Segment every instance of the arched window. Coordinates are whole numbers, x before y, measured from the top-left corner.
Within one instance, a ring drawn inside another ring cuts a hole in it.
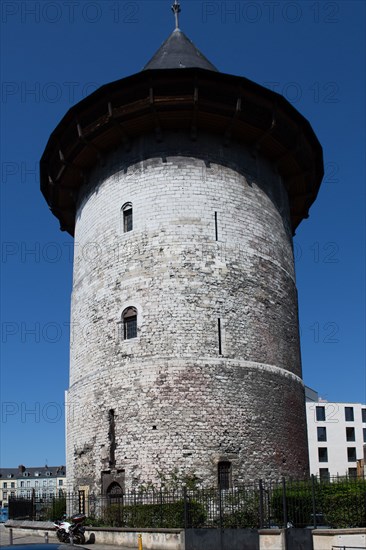
[[[218,464],[218,485],[220,489],[229,489],[231,486],[231,463],[228,461],[220,461]]]
[[[137,336],[137,311],[135,307],[129,307],[124,310],[122,315],[123,329],[123,339],[126,340],[138,337]]]
[[[121,212],[122,210],[122,222],[123,232],[125,233],[133,230],[133,214],[132,203],[125,203],[122,207]]]

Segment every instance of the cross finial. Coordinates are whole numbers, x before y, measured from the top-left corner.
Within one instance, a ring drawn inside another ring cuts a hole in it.
[[[172,4],[171,8],[175,16],[175,28],[178,29],[179,29],[179,14],[181,11],[181,9],[180,4],[178,0],[175,0],[173,6]]]

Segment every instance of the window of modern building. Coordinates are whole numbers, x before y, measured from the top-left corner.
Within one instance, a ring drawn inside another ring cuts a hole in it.
[[[346,437],[347,441],[355,441],[355,428],[351,427],[346,427]]]
[[[320,480],[325,481],[329,481],[330,476],[329,475],[329,469],[327,468],[319,468],[319,476]]]
[[[228,461],[220,461],[218,464],[218,484],[220,489],[229,489],[231,486],[231,463]]]
[[[354,447],[348,447],[347,450],[347,454],[348,462],[356,462],[356,448]]]
[[[354,408],[352,407],[345,407],[345,420],[348,421],[354,421]]]
[[[319,421],[325,421],[325,407],[323,406],[316,406],[316,420]]]
[[[123,327],[123,339],[126,340],[138,337],[137,336],[137,312],[136,308],[132,307],[127,307],[124,311],[122,315]]]
[[[318,454],[319,462],[328,462],[328,451],[327,447],[319,447],[318,450]]]
[[[131,203],[127,203],[122,207],[123,223],[123,231],[124,233],[132,231],[133,227],[133,212],[132,205]]]
[[[348,468],[348,476],[351,478],[357,478],[357,468]]]
[[[326,427],[317,427],[317,440],[320,441],[324,442],[327,441],[327,436]]]
[[[362,421],[364,423],[366,423],[366,409],[361,409]]]
[[[328,462],[328,455],[327,448],[323,448],[322,447],[318,448],[318,458],[319,462]]]

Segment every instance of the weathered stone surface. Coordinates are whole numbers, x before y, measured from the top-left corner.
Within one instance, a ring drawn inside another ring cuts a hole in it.
[[[159,144],[147,137],[128,152],[116,150],[93,175],[81,198],[76,221],[70,380],[68,395],[67,467],[72,486],[89,485],[91,490],[100,492],[102,471],[124,471],[126,488],[148,481],[158,482],[158,472],[171,472],[176,466],[182,474],[195,472],[206,484],[217,484],[217,461],[230,460],[234,482],[280,475],[303,475],[308,469],[304,401],[299,345],[296,289],[287,194],[282,181],[267,161],[238,146],[225,148],[213,136],[195,143],[172,134]],[[138,316],[138,337],[124,342],[120,319],[125,307],[135,306]],[[133,231],[123,233],[121,207],[128,202],[133,204]],[[110,409],[115,415],[115,464],[110,465],[110,440],[108,421]],[[221,355],[219,339],[218,319],[221,327]]]

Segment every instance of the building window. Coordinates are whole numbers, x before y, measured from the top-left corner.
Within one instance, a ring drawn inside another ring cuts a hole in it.
[[[319,468],[319,477],[321,481],[329,481],[330,478],[329,473],[329,469],[327,468]]]
[[[316,409],[316,420],[319,421],[325,421],[325,407],[323,406],[317,406]]]
[[[317,427],[317,440],[323,442],[327,441],[327,438],[326,427]]]
[[[222,461],[218,463],[218,485],[220,489],[229,489],[231,485],[231,463],[228,461]]]
[[[11,482],[11,488],[15,488],[15,482]]]
[[[327,448],[318,448],[318,456],[319,462],[328,462],[328,457]]]
[[[347,452],[348,462],[356,462],[356,448],[354,447],[349,447],[348,449],[347,447]]]
[[[3,488],[6,489],[7,487],[7,482],[4,482],[3,484]]]
[[[345,420],[348,421],[354,421],[354,411],[353,407],[345,407]]]
[[[363,428],[363,442],[366,443],[366,428]]]
[[[123,221],[123,231],[124,233],[132,231],[133,227],[133,212],[132,205],[131,203],[127,203],[122,207]]]
[[[132,307],[127,307],[124,311],[122,315],[123,325],[123,339],[126,340],[138,337],[137,336],[137,312],[136,308]]]
[[[348,468],[348,476],[351,478],[357,478],[357,468]]]
[[[24,487],[24,481],[21,481],[20,483],[20,487]]]
[[[59,480],[58,483],[59,486],[63,486],[63,480]]]
[[[3,499],[6,500],[7,500],[7,491],[4,491],[3,494]]]
[[[355,429],[352,427],[346,427],[346,437],[347,441],[355,441]]]
[[[366,423],[366,409],[361,409],[362,421],[364,423]]]

